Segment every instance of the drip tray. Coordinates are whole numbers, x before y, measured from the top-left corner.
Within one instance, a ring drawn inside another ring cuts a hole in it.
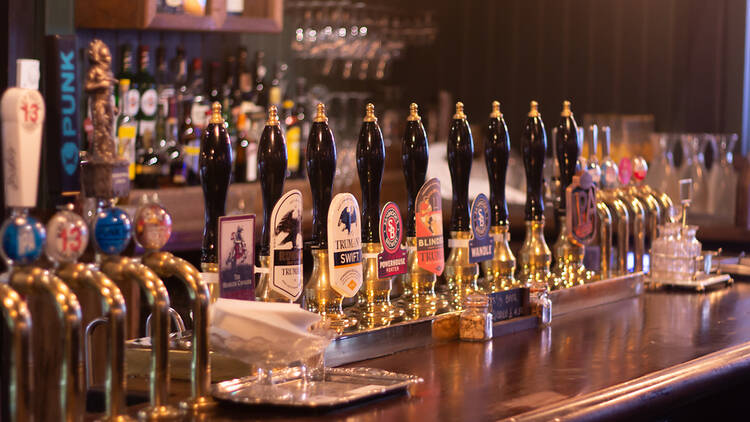
[[[429,346],[441,342],[457,340],[459,335],[459,312],[454,311],[428,317],[393,323],[387,326],[352,332],[345,332],[334,340],[325,351],[326,366],[334,367],[387,355],[410,349]],[[637,272],[551,292],[553,318],[571,312],[633,297],[643,293],[644,273]],[[525,287],[489,294],[493,307],[493,337],[498,337],[538,327],[538,319],[529,305],[529,291]],[[126,345],[126,363],[129,376],[148,377],[150,365],[150,338],[141,338],[128,341]],[[255,368],[234,358],[210,351],[212,371],[212,382],[223,381],[255,373]],[[170,341],[170,376],[175,379],[189,380],[191,359],[188,340],[183,338]]]

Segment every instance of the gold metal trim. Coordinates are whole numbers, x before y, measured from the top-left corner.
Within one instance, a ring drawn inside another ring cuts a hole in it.
[[[364,119],[363,117],[363,122],[377,122],[377,118],[375,115],[375,109],[374,104],[370,103],[369,102],[366,106],[366,113]]]

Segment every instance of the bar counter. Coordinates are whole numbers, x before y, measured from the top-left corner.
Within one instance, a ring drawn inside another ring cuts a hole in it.
[[[693,401],[702,394],[729,387],[750,373],[750,286],[740,282],[729,287],[700,294],[680,291],[646,291],[641,296],[556,317],[548,328],[528,330],[496,338],[486,343],[450,342],[402,352],[353,364],[418,375],[425,380],[410,393],[327,412],[302,411],[274,408],[254,408],[225,404],[209,419],[214,421],[243,420],[307,421],[494,420],[512,417],[516,420],[549,420],[554,416],[572,419],[617,419],[670,408]],[[173,381],[172,393],[187,394],[189,383]]]

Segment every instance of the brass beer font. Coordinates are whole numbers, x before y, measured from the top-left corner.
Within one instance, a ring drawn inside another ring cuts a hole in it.
[[[180,402],[180,408],[194,413],[206,411],[214,408],[216,404],[210,394],[211,367],[209,357],[209,345],[208,338],[210,293],[207,284],[203,281],[199,270],[186,261],[168,252],[159,250],[168,242],[172,228],[172,220],[168,212],[158,204],[152,202],[141,206],[136,213],[134,231],[136,242],[146,250],[141,262],[160,277],[175,277],[183,283],[187,290],[191,306],[193,324],[191,339],[191,364],[190,368],[191,386],[191,397]]]
[[[273,229],[270,225],[271,215],[274,206],[281,197],[286,176],[287,166],[287,150],[284,136],[281,130],[276,106],[270,106],[268,112],[268,118],[260,139],[258,154],[258,171],[261,187],[263,203],[263,221],[259,261],[260,265],[258,269],[259,275],[256,291],[257,300],[269,302],[292,302],[291,300],[271,289],[269,271],[274,270],[269,268],[271,259],[269,255],[270,251],[269,240]]]
[[[614,163],[603,160],[600,167],[598,159],[594,156],[589,161],[589,172],[598,172],[599,178],[593,180],[598,181],[597,201],[603,202],[610,212],[614,229],[613,234],[617,236],[617,247],[616,264],[611,270],[613,274],[623,274],[627,272],[627,256],[629,249],[630,225],[630,217],[629,206],[615,194],[617,175],[612,166]],[[594,144],[598,143],[600,128],[596,125],[591,125],[589,129],[591,133],[590,139]],[[596,162],[596,168],[592,167],[592,162]],[[604,158],[608,157],[605,153]]]
[[[68,204],[65,208],[54,215],[47,224],[48,239],[45,249],[47,257],[56,267],[56,273],[76,294],[86,290],[94,291],[99,301],[103,318],[94,320],[91,324],[97,325],[99,321],[106,322],[107,329],[106,338],[105,400],[105,420],[132,421],[126,412],[125,395],[125,364],[124,353],[126,334],[125,330],[126,318],[126,306],[124,297],[115,283],[93,265],[77,261],[85,250],[88,243],[88,228],[83,218],[73,212],[73,204]],[[86,361],[86,371],[87,375],[91,372],[91,362]],[[90,381],[87,376],[86,386]],[[88,337],[84,341],[89,342]]]
[[[463,103],[458,102],[451,124],[447,146],[447,156],[452,185],[452,210],[450,226],[449,255],[446,261],[443,275],[447,283],[449,294],[449,303],[455,309],[461,309],[464,297],[479,290],[477,283],[479,272],[478,264],[469,262],[469,241],[471,237],[468,194],[469,182],[474,150],[473,139],[464,109]]]
[[[357,295],[360,314],[360,324],[366,327],[380,326],[389,324],[394,317],[399,315],[399,311],[391,304],[390,295],[393,277],[379,278],[378,269],[378,254],[382,252],[379,222],[380,218],[380,194],[385,161],[385,147],[381,130],[377,122],[374,105],[368,102],[361,127],[356,150],[356,156],[357,168],[362,195],[361,200],[362,226],[361,226],[363,269],[363,287]]]
[[[544,238],[543,170],[547,146],[546,133],[536,101],[531,101],[529,113],[523,129],[521,142],[527,185],[525,212],[525,218],[526,230],[524,242],[519,252],[519,263],[518,280],[535,291],[544,291],[557,284],[555,279],[550,272],[551,258],[551,252]]]
[[[428,137],[418,112],[418,107],[417,103],[411,103],[410,109],[402,142],[402,167],[405,179],[407,192],[407,211],[405,219],[407,255],[407,274],[403,275],[404,291],[404,299],[407,317],[412,318],[435,315],[437,311],[438,298],[435,292],[436,275],[420,267],[417,252],[416,223],[416,201],[419,190],[425,182],[429,158],[429,148]]]
[[[570,101],[564,101],[560,121],[557,127],[555,140],[557,156],[555,158],[558,162],[560,170],[560,200],[555,208],[555,212],[559,233],[558,237],[553,246],[553,255],[555,259],[554,272],[561,284],[555,287],[570,287],[594,280],[595,273],[587,270],[583,264],[584,256],[584,247],[573,240],[568,230],[566,219],[566,190],[571,183],[575,174],[580,170],[577,159],[580,154],[578,135],[578,128],[571,109]]]
[[[485,276],[482,287],[484,291],[488,293],[517,287],[518,283],[514,276],[516,265],[516,259],[511,250],[509,244],[510,237],[507,204],[505,190],[507,170],[510,153],[510,137],[506,123],[500,110],[500,105],[499,101],[493,101],[488,126],[488,137],[485,143],[485,162],[490,183],[491,233],[494,243],[494,254],[491,260],[482,262],[482,266]]]
[[[3,383],[7,383],[7,387],[3,387],[2,391],[8,391],[8,396],[1,397],[3,402],[8,404],[3,406],[0,419],[8,418],[9,422],[22,422],[31,420],[31,386],[32,380],[31,376],[30,357],[31,353],[30,342],[32,323],[30,314],[26,304],[18,293],[6,284],[0,284],[0,311],[4,325],[10,337],[4,341],[3,347],[9,351],[7,378]]]
[[[332,198],[332,193],[336,164],[336,149],[334,137],[328,123],[324,105],[319,103],[312,124],[306,151],[306,158],[307,172],[313,199],[313,237],[310,245],[313,262],[313,269],[311,275],[304,288],[306,310],[320,314],[329,322],[330,326],[340,331],[357,324],[356,318],[345,315],[342,308],[343,296],[334,290],[331,284],[331,276],[329,269],[327,222],[328,214]]]

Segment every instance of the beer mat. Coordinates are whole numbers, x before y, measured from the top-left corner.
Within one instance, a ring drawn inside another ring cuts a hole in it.
[[[422,378],[412,375],[396,373],[373,368],[356,367],[352,368],[325,368],[323,376],[305,380],[305,374],[298,366],[272,372],[270,383],[261,381],[256,375],[226,381],[212,385],[212,393],[215,399],[248,405],[265,405],[300,408],[329,408],[346,406],[366,400],[406,391],[410,387],[424,381]]]

